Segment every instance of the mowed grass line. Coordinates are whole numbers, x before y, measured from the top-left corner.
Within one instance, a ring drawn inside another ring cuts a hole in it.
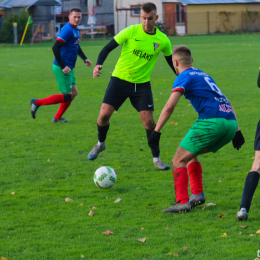
[[[174,199],[172,175],[171,171],[161,172],[154,169],[144,130],[138,114],[128,101],[113,115],[107,141],[107,148],[94,163],[87,161],[87,155],[97,141],[96,121],[105,91],[115,64],[120,54],[120,47],[109,54],[99,79],[92,79],[92,69],[85,67],[79,58],[75,71],[79,93],[65,115],[71,124],[52,124],[51,120],[59,105],[40,107],[34,121],[30,116],[29,99],[34,98],[42,98],[58,92],[56,82],[51,68],[53,57],[50,43],[31,46],[25,45],[21,48],[10,46],[0,47],[1,66],[0,73],[2,96],[0,104],[1,113],[0,158],[1,162],[0,183],[0,256],[9,259],[84,259],[120,259],[172,259],[177,252],[177,259],[255,259],[260,248],[259,234],[254,233],[259,229],[259,190],[256,191],[248,222],[244,223],[236,222],[235,217],[239,206],[245,178],[252,165],[254,134],[259,117],[258,102],[260,93],[256,85],[259,63],[259,34],[246,35],[177,37],[171,39],[172,45],[184,44],[191,48],[194,60],[194,65],[210,74],[224,93],[234,105],[246,143],[240,151],[236,151],[230,144],[215,154],[208,154],[200,157],[204,173],[204,189],[208,202],[216,203],[216,207],[198,207],[188,214],[164,214],[159,211],[169,206]],[[161,144],[161,158],[169,164],[180,142],[197,117],[188,101],[182,98],[171,118],[162,131]],[[158,60],[151,77],[155,108],[154,116],[156,121],[171,92],[171,88],[175,77],[161,55]],[[93,184],[93,172],[102,165],[108,165],[116,169],[118,180],[115,186],[109,190],[100,190]],[[88,58],[95,64],[98,54],[107,41],[82,42],[81,45]],[[93,217],[87,216],[93,205],[97,208]],[[113,231],[115,235],[109,236],[101,234],[107,229]],[[147,238],[146,243],[139,243],[136,238]],[[123,199],[119,204],[113,202],[119,197]],[[241,229],[242,224],[249,225],[248,229]],[[74,200],[65,202],[66,196]],[[220,213],[224,213],[224,218],[219,218]],[[220,237],[225,232],[228,237]],[[170,124],[174,120],[178,125]]]

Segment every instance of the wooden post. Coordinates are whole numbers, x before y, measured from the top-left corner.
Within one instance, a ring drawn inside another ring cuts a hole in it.
[[[208,27],[208,35],[210,32],[210,28],[209,15],[209,10],[207,13]]]
[[[244,24],[243,26],[244,22],[244,14],[242,10],[242,32],[244,29]]]

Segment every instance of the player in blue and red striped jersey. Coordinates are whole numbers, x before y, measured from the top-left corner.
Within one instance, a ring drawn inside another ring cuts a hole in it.
[[[62,116],[70,105],[72,101],[78,93],[76,85],[76,80],[74,74],[74,69],[76,61],[78,56],[82,59],[87,66],[91,66],[92,62],[86,57],[79,45],[80,40],[79,29],[76,27],[81,23],[82,17],[81,10],[77,8],[70,9],[69,19],[69,23],[65,24],[56,40],[56,41],[52,49],[54,54],[55,58],[53,62],[53,71],[55,75],[58,85],[58,87],[62,94],[58,94],[52,95],[46,98],[40,99],[30,99],[31,107],[31,113],[34,120],[35,118],[36,112],[39,107],[45,105],[49,105],[56,104],[60,103],[60,106],[55,116],[53,117],[52,122],[69,122],[65,119]]]
[[[172,89],[172,93],[170,97],[162,111],[154,131],[151,136],[148,143],[150,147],[154,147],[159,148],[160,131],[169,118],[182,95],[191,102],[199,116],[195,123],[190,129],[180,144],[172,161],[175,194],[177,203],[173,206],[163,210],[163,212],[188,212],[193,207],[205,203],[205,196],[203,191],[202,174],[201,164],[196,157],[200,154],[217,151],[232,140],[234,148],[239,149],[244,142],[244,138],[238,126],[234,109],[232,105],[220,90],[213,79],[206,73],[196,68],[192,67],[193,60],[191,54],[190,49],[182,45],[174,47],[172,57],[174,66],[177,76]],[[189,199],[188,190],[188,172],[190,177],[190,186],[192,194]]]

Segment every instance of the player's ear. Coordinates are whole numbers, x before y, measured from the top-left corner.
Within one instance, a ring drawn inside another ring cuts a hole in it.
[[[193,63],[193,58],[191,58],[191,59]]]
[[[157,14],[155,20],[156,21],[157,21],[159,16]]]

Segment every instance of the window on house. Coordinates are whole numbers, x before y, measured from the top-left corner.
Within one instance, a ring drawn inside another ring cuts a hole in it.
[[[184,5],[180,4],[182,3],[177,3],[175,8],[176,16],[176,24],[181,23],[185,23],[185,9]]]
[[[133,8],[137,8],[135,10],[131,10],[131,16],[134,17],[139,17],[141,13],[141,6],[139,5],[132,5],[129,7]]]

